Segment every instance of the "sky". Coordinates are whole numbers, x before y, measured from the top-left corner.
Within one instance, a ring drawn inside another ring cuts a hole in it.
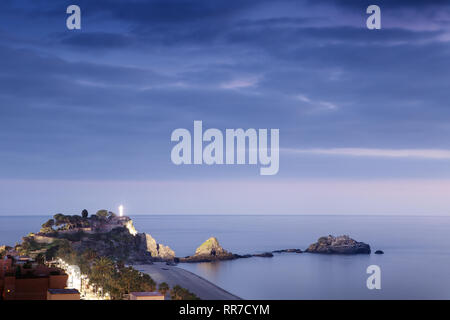
[[[450,215],[450,2],[444,1],[277,0],[213,1],[170,0],[152,1],[99,0],[93,1],[1,0],[0,10],[0,215],[78,213],[85,208],[92,212],[103,208],[115,211],[123,203],[127,214],[398,214]],[[259,165],[174,165],[169,157],[174,144],[170,139],[173,130],[184,127],[192,132],[194,120],[201,120],[205,129],[263,128],[280,130],[280,170],[273,176],[259,176]],[[81,30],[67,30],[66,9],[71,3],[81,7]],[[376,3],[381,9],[381,30],[368,30],[366,7]]]

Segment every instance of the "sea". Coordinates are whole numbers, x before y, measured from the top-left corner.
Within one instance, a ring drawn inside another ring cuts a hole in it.
[[[215,236],[226,250],[240,254],[251,254],[283,249],[296,248],[304,250],[321,236],[346,234],[357,240],[370,244],[372,251],[383,250],[384,255],[327,255],[304,253],[280,253],[271,258],[256,257],[211,263],[179,264],[178,266],[199,275],[230,292],[244,299],[450,299],[450,217],[428,216],[388,216],[278,215],[131,215],[137,231],[149,233],[160,243],[170,246],[179,257],[193,254],[198,246],[210,237]],[[0,244],[13,245],[29,232],[38,231],[41,225],[49,216],[0,216]],[[372,265],[380,266],[380,289],[368,289],[367,280],[371,275],[367,273],[367,268]]]

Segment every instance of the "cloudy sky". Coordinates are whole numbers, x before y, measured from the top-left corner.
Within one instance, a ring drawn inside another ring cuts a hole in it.
[[[0,214],[30,214],[77,213],[84,208],[94,211],[101,208],[114,210],[121,203],[133,214],[426,214],[435,215],[450,214],[450,7],[448,1],[281,0],[275,1],[256,0],[236,1],[167,0],[153,1],[98,0],[94,1],[1,0],[0,8]],[[178,127],[193,130],[193,120],[202,120],[204,128],[280,128],[280,170],[276,176],[259,176],[259,166],[176,166],[170,161],[171,132]],[[80,5],[82,13],[82,30],[66,29],[66,7],[72,4]],[[381,6],[382,30],[368,30],[366,9],[371,3]]]

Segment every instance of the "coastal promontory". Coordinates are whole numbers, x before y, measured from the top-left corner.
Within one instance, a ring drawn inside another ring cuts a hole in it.
[[[23,238],[23,247],[37,250],[38,251],[45,247],[47,248],[54,247],[62,241],[68,241],[75,250],[81,253],[87,250],[94,250],[100,255],[122,260],[128,263],[150,263],[153,261],[162,261],[173,260],[175,256],[175,252],[169,247],[159,243],[149,234],[143,233],[138,233],[129,217],[123,216],[118,216],[111,212],[105,210],[101,210],[91,217],[73,216],[58,214],[43,224],[39,233],[32,233]]]

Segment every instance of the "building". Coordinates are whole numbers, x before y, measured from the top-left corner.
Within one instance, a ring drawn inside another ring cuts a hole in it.
[[[47,292],[47,300],[80,300],[80,293],[78,290],[74,289],[48,289]]]
[[[64,271],[58,268],[50,268],[44,265],[40,265],[36,263],[31,259],[27,257],[12,256],[8,255],[0,261],[0,298],[6,300],[47,300],[47,289],[63,289],[66,287],[68,276]]]
[[[12,264],[12,258],[10,257],[5,256],[3,259],[0,259],[0,282],[2,278],[3,279],[5,274],[9,272],[11,272]],[[0,283],[0,288],[1,286],[1,281]]]
[[[0,259],[0,300],[2,295],[4,286],[4,281],[5,275],[11,272],[12,272],[12,258],[10,257],[5,256],[4,258]]]
[[[158,292],[131,292],[129,295],[129,300],[165,300],[165,296]]]

